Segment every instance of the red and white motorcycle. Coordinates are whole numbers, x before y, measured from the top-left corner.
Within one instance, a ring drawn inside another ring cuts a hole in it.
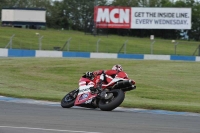
[[[83,77],[80,78],[79,83],[79,88],[70,92],[64,96],[62,100],[61,101],[61,106],[64,108],[70,108],[74,106],[77,106],[89,108],[99,108],[104,111],[111,111],[119,106],[124,100],[125,96],[125,92],[130,91],[136,89],[135,82],[134,80],[129,79],[127,74],[125,72],[121,71],[122,72],[117,73],[115,77],[108,83],[103,83],[102,85],[102,89],[106,89],[106,91],[105,98],[101,98],[99,95],[98,89],[96,92],[91,91],[91,89],[90,88],[95,86],[95,85],[100,78],[100,75],[98,76],[94,79],[92,81],[86,78],[84,74]],[[83,82],[86,82],[87,85],[82,85]],[[107,78],[110,76],[104,76]],[[108,95],[109,97],[107,98],[106,96]]]

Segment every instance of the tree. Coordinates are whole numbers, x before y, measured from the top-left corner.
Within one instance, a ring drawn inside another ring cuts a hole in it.
[[[66,22],[72,29],[77,30],[84,30],[86,20],[92,20],[93,18],[94,7],[95,5],[94,0],[64,0],[60,2],[61,4],[61,6],[56,10],[60,10],[59,18],[61,18],[61,20]],[[107,2],[107,0],[97,0],[97,5],[105,5]],[[65,14],[60,12],[63,12],[64,10]]]
[[[200,3],[198,2],[194,2],[194,3],[186,3],[191,6],[191,4],[192,4],[192,28],[193,29],[189,30],[189,33],[188,34],[190,39],[195,39],[193,40],[199,41],[200,39]]]
[[[142,6],[141,2],[142,4],[141,0],[115,0],[112,2],[112,6],[122,6],[135,7]]]

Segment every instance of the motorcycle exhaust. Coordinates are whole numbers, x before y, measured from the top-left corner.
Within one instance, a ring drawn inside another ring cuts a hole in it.
[[[113,87],[112,89],[122,89],[122,90],[125,89],[126,90],[127,88],[130,88],[131,90],[132,86],[134,86],[132,80],[124,80],[124,81],[117,82]],[[130,87],[131,87],[131,88]],[[134,89],[134,88],[133,89]]]

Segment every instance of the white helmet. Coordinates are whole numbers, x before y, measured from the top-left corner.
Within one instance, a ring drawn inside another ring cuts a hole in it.
[[[117,64],[118,65],[114,65],[112,68],[112,70],[121,71],[123,71],[123,69],[121,65]]]

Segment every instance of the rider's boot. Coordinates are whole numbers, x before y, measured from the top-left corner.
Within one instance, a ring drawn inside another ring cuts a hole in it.
[[[93,94],[98,93],[96,88],[92,87],[88,88],[90,89],[92,95]]]
[[[110,99],[113,95],[113,93],[106,93],[110,90],[106,89],[102,89],[102,85],[103,81],[101,78],[100,80],[97,84],[97,88],[99,95],[100,99]]]

